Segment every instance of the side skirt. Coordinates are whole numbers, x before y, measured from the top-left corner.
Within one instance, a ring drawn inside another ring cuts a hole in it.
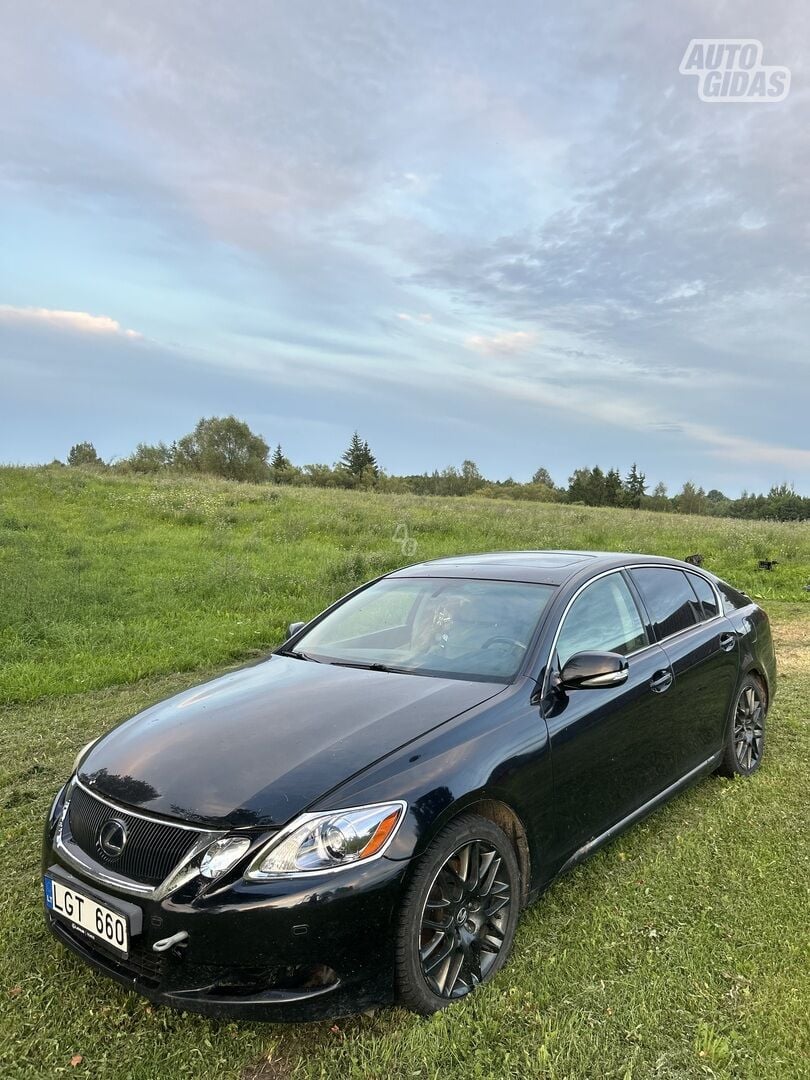
[[[583,861],[599,848],[613,839],[632,825],[658,808],[675,795],[701,777],[713,771],[722,758],[722,749],[709,758],[612,826],[608,830],[589,841],[577,850],[564,864],[556,876],[559,877]]]

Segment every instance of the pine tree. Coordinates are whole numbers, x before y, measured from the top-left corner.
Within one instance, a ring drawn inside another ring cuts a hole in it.
[[[375,476],[379,475],[379,469],[375,458],[370,449],[368,442],[361,439],[359,433],[355,431],[349,445],[340,460],[339,467],[347,471],[357,478],[361,477],[365,469],[369,468]]]
[[[369,468],[376,478],[379,474],[379,468],[375,457],[371,451],[368,442],[364,440],[363,445],[364,464],[363,469]]]
[[[589,505],[600,506],[604,505],[606,500],[606,476],[597,464],[592,470],[589,485],[589,492],[587,500]]]
[[[363,444],[357,431],[355,431],[348,447],[340,459],[339,466],[358,476],[362,471],[363,457]]]
[[[636,508],[640,507],[642,499],[646,491],[646,476],[638,470],[636,462],[634,462],[625,480],[624,486],[627,497],[627,502],[629,506]]]
[[[283,454],[280,442],[276,447],[271,460],[270,465],[273,470],[277,472],[289,467],[291,464],[290,460]]]
[[[617,506],[621,505],[622,497],[622,480],[618,468],[612,468],[605,474],[605,504],[609,506]]]

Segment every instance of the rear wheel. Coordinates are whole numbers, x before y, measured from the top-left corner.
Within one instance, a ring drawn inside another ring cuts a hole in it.
[[[397,987],[399,1003],[426,1016],[469,994],[478,985],[489,980],[501,968],[510,951],[518,916],[520,891],[520,874],[513,846],[504,831],[487,819],[470,813],[455,820],[440,832],[421,860],[404,896],[397,937]]]
[[[765,746],[765,722],[767,710],[767,696],[763,683],[755,676],[747,675],[739,690],[728,731],[722,760],[717,772],[729,777],[750,775],[760,766]]]

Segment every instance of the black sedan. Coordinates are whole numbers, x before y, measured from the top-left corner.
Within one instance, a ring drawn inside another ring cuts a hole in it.
[[[767,616],[750,598],[705,571],[666,558],[532,550],[444,559],[404,568],[357,589],[292,635],[271,657],[165,700],[120,725],[79,753],[72,777],[55,799],[46,824],[43,871],[46,918],[55,936],[91,965],[155,1001],[216,1016],[296,1020],[338,1016],[395,1001],[426,1015],[462,997],[493,976],[507,959],[520,910],[563,872],[686,786],[712,771],[747,777],[763,760],[766,712],[775,690],[775,660]]]

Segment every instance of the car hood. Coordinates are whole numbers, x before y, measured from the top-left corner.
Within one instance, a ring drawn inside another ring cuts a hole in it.
[[[283,824],[320,797],[387,754],[505,689],[503,684],[371,671],[306,661],[276,654],[266,661],[236,671],[167,699],[117,726],[92,748],[79,769],[80,780],[93,791],[126,805],[162,815],[208,824],[214,827],[275,826]]]

